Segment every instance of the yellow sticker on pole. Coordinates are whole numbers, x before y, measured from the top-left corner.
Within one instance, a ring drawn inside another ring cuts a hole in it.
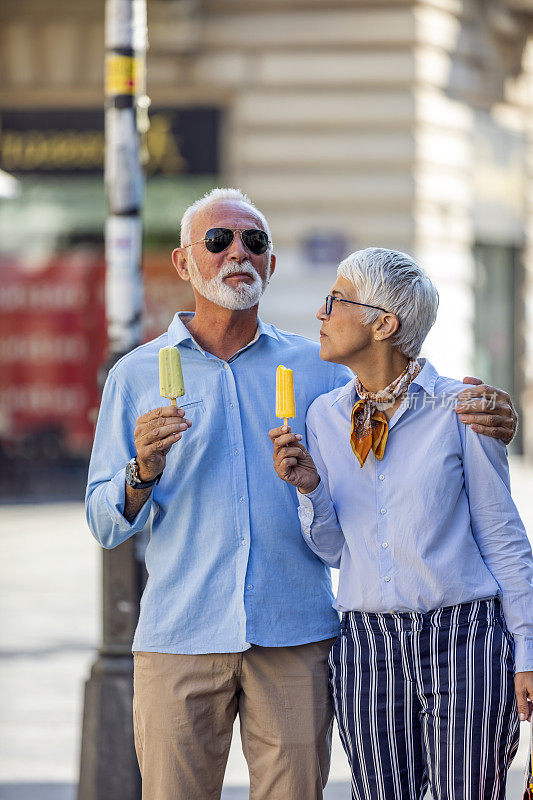
[[[105,95],[131,95],[135,94],[137,71],[137,61],[134,57],[114,54],[110,54],[106,58]]]

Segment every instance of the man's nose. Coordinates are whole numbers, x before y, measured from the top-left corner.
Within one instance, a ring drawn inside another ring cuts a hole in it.
[[[228,259],[236,260],[240,262],[248,258],[248,252],[244,246],[239,232],[236,231],[232,242],[226,251]]]

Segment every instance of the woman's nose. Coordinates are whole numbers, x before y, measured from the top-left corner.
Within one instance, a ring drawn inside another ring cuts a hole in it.
[[[328,318],[328,315],[326,314],[325,303],[323,303],[319,309],[316,314],[316,318],[323,321],[323,320]]]

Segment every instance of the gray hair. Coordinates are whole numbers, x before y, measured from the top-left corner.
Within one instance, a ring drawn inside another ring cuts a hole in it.
[[[355,252],[342,261],[337,270],[339,276],[350,281],[357,290],[357,297],[360,302],[382,307],[397,316],[401,324],[391,341],[403,354],[410,358],[417,358],[426,337],[436,318],[439,299],[437,289],[425,271],[407,254],[397,251],[374,247]],[[372,309],[362,308],[361,313],[362,322],[369,325],[376,320],[382,312]]]
[[[273,248],[271,232],[265,216],[253,203],[248,196],[239,189],[231,188],[219,188],[217,187],[206,193],[203,197],[196,201],[185,210],[181,220],[181,247],[190,243],[192,222],[193,218],[198,211],[218,201],[230,200],[239,202],[248,206],[259,219],[271,243],[267,252],[270,254]]]

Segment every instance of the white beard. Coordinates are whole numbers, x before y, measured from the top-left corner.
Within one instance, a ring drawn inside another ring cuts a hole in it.
[[[264,281],[248,259],[239,264],[232,261],[226,262],[215,277],[210,280],[205,280],[201,275],[195,260],[191,253],[188,260],[189,274],[192,286],[206,299],[218,305],[231,310],[242,310],[250,308],[257,304],[264,292],[270,276],[270,265]],[[224,278],[237,273],[246,273],[254,280],[251,284],[242,282],[233,288],[224,282]]]

